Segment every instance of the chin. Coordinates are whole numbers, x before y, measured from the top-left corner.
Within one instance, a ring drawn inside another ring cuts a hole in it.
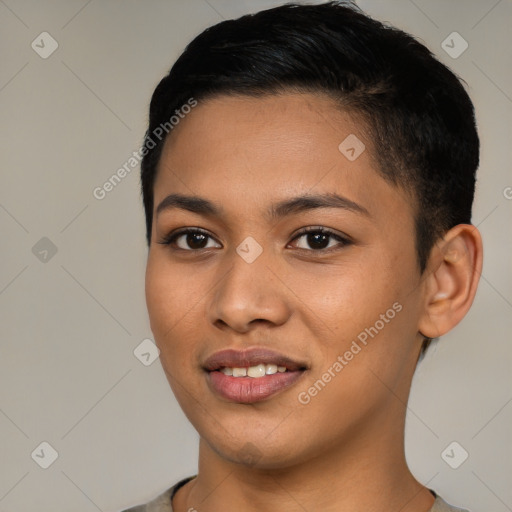
[[[218,456],[226,461],[255,469],[268,470],[284,469],[300,462],[301,457],[298,452],[297,437],[289,434],[279,438],[263,433],[259,436],[257,432],[248,435],[248,429],[233,432],[231,437],[224,435],[220,432],[216,432],[212,435],[201,436],[207,445]],[[272,431],[271,427],[268,432]]]

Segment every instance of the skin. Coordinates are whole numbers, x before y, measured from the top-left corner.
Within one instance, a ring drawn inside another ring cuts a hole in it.
[[[146,297],[152,329],[166,376],[183,410],[200,435],[199,476],[180,489],[173,500],[174,511],[210,512],[228,509],[250,511],[290,510],[427,512],[435,501],[431,493],[411,475],[404,456],[404,426],[407,400],[423,337],[438,337],[460,322],[473,300],[483,260],[479,230],[466,224],[453,227],[432,249],[427,270],[420,275],[414,243],[415,202],[411,194],[386,182],[377,172],[371,142],[358,118],[336,109],[331,99],[323,95],[288,93],[257,98],[220,96],[201,103],[176,126],[165,144],[154,188],[155,212],[146,275]],[[307,364],[308,369],[292,387],[256,404],[238,404],[220,398],[209,389],[201,363],[218,349],[269,347]],[[308,390],[366,328],[372,326],[397,302],[403,307],[307,405],[299,403],[298,394]],[[366,209],[367,215],[341,208],[316,208],[269,220],[265,213],[272,203],[304,194],[323,194],[336,192]],[[224,208],[220,216],[203,215],[176,207],[156,213],[156,207],[170,193],[200,196]],[[185,227],[206,229],[211,238],[191,247],[184,235],[172,245],[157,243],[172,231]],[[297,231],[306,226],[324,227],[352,240],[348,245],[328,236],[323,247],[304,235],[296,239]],[[355,134],[367,148],[355,161],[349,161],[337,147],[350,134]],[[248,235],[255,239],[264,251],[253,263],[247,263],[235,250]]]

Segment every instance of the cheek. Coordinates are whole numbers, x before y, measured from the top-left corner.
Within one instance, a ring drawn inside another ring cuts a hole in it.
[[[150,258],[146,267],[145,288],[146,302],[151,326],[151,328],[156,338],[168,323],[170,325],[172,313],[174,311],[173,302],[175,298],[173,293],[167,282],[154,258]]]
[[[189,273],[183,272],[178,272],[169,265],[164,259],[157,255],[149,257],[146,271],[145,286],[146,300],[150,323],[155,342],[160,351],[160,362],[171,387],[179,403],[185,410],[188,406],[187,397],[189,393],[194,393],[188,377],[192,371],[190,365],[194,358],[194,341],[198,336],[198,326],[194,319],[196,308],[201,307],[190,281]]]
[[[292,283],[290,287],[299,300],[296,304],[304,310],[304,314],[315,321],[320,325],[324,325],[326,330],[330,335],[343,338],[353,335],[355,331],[375,322],[397,299],[399,295],[400,284],[395,276],[385,270],[382,259],[365,256],[357,259],[347,260],[339,265],[332,265],[320,267],[308,276],[294,279],[290,279]]]
[[[187,272],[179,272],[172,266],[159,254],[155,255],[150,254],[146,268],[145,285],[146,302],[151,323],[158,332],[163,328],[169,329],[183,316],[188,308],[194,303],[194,290],[189,278],[187,279]]]
[[[386,373],[401,372],[400,368],[408,357],[413,344],[408,342],[414,337],[415,293],[411,294],[414,267],[408,263],[407,255],[394,255],[377,250],[367,252],[356,260],[334,267],[325,267],[311,278],[294,281],[293,290],[301,300],[297,305],[303,314],[302,323],[308,323],[309,333],[318,340],[316,347],[322,372],[330,367],[339,355],[345,354],[357,342],[361,347],[361,352],[351,359],[350,366],[355,368],[361,365],[379,368],[381,361],[387,360]],[[353,381],[369,377],[364,373],[353,373]]]
[[[191,347],[190,341],[198,327],[193,320],[198,308],[202,306],[200,291],[196,289],[197,285],[196,280],[191,280],[188,272],[178,272],[162,259],[159,255],[149,257],[146,270],[145,287],[146,301],[151,328],[157,345],[160,349],[162,362],[170,364],[178,359],[183,360],[178,357],[182,346]]]

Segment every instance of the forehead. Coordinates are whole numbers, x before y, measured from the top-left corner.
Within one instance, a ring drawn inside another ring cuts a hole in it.
[[[340,156],[337,145],[348,135],[357,133],[367,144],[372,143],[364,132],[366,127],[347,113],[340,110],[332,99],[322,94],[302,93],[282,93],[257,97],[241,96],[219,96],[202,102],[173,129],[166,142],[165,149],[171,151],[170,157],[178,159],[190,150],[208,144],[208,157],[203,151],[193,155],[197,162],[203,156],[208,159],[215,158],[225,159],[229,146],[241,157],[247,154],[252,156],[292,158],[297,157],[304,159],[320,150],[330,149],[324,156]]]
[[[339,109],[330,97],[309,93],[288,93],[261,97],[235,96],[220,96],[201,102],[174,127],[164,146],[155,183],[155,207],[168,194],[174,192],[192,193],[213,199],[227,205],[236,204],[239,208],[266,207],[271,198],[278,199],[304,193],[337,192],[362,205],[377,217],[384,209],[390,214],[404,213],[404,207],[410,213],[409,199],[402,190],[391,185],[379,175],[372,143],[365,124],[352,115]]]

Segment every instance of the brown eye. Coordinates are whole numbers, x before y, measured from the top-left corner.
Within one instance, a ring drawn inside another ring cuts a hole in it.
[[[169,235],[159,242],[160,243],[165,245],[176,246],[178,249],[188,251],[197,251],[213,247],[220,247],[220,245],[215,245],[214,239],[210,235],[203,231],[198,229],[185,229]]]
[[[297,243],[299,249],[314,251],[319,251],[329,249],[336,247],[342,247],[347,245],[351,242],[349,240],[331,231],[324,228],[307,228],[297,235],[293,240],[302,240],[298,245]]]

